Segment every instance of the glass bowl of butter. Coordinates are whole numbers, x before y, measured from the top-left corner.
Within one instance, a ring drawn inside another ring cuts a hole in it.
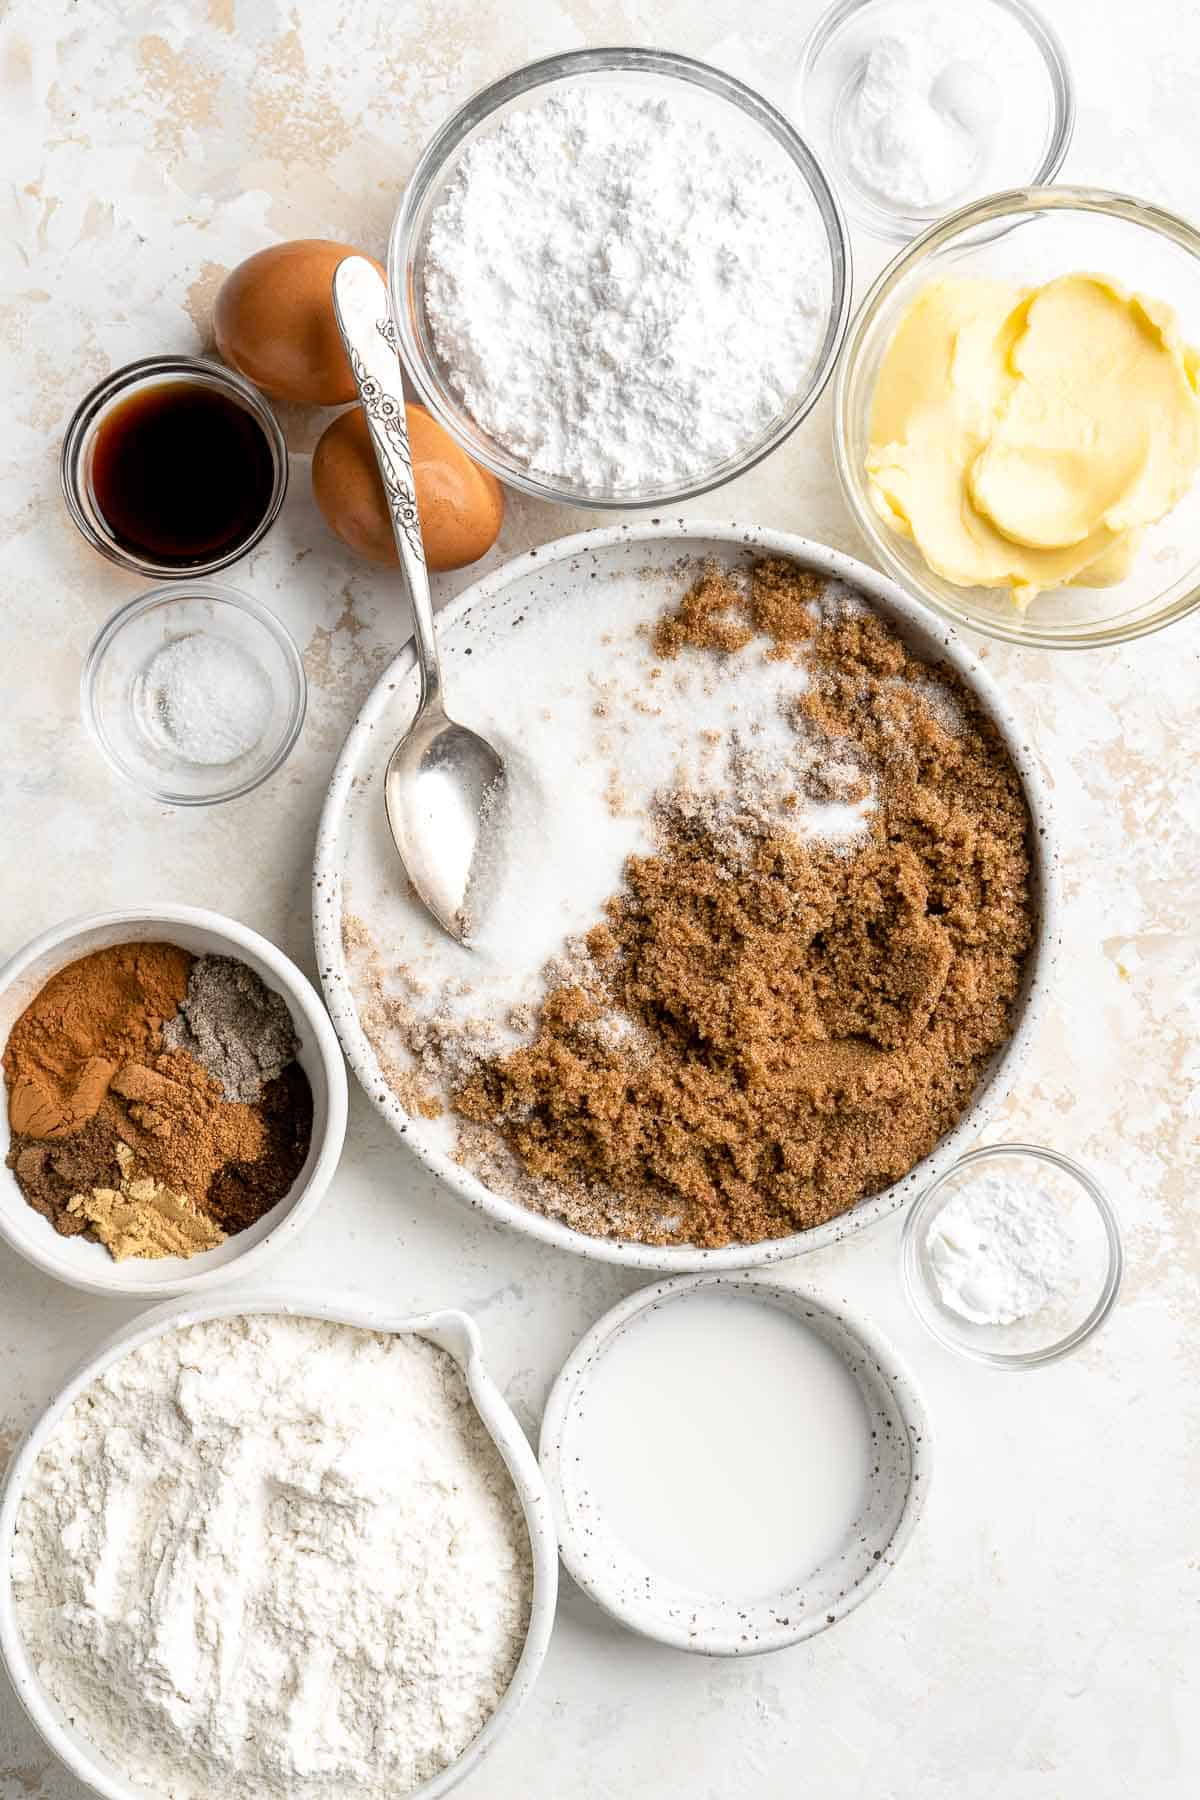
[[[1130,197],[1088,188],[1026,188],[992,196],[953,213],[913,242],[879,276],[851,327],[835,390],[835,447],[840,479],[856,520],[882,567],[953,623],[1010,642],[1044,648],[1092,648],[1145,636],[1200,606],[1200,233],[1181,218]]]

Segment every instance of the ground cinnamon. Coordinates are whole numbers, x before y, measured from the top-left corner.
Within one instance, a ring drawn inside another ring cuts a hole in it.
[[[144,1054],[184,998],[193,957],[176,945],[155,942],[119,944],[84,957],[58,972],[37,995],[12,1029],[3,1057],[12,1131],[45,1139],[69,1135],[96,1114],[115,1070]]]

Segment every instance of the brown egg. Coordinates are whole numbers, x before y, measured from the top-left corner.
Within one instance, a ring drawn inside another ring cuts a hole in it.
[[[495,543],[504,518],[503,490],[495,477],[472,461],[423,407],[407,404],[406,415],[412,452],[417,503],[428,565],[434,571],[457,569],[477,560]],[[398,563],[384,491],[362,411],[358,406],[335,419],[319,440],[311,463],[314,498],[331,530],[356,553],[381,565]]]
[[[333,313],[331,285],[335,269],[346,256],[361,254],[352,246],[328,240],[298,240],[269,247],[248,258],[230,273],[219,290],[213,311],[216,346],[223,359],[273,398],[306,404],[341,405],[355,398],[355,384]],[[383,268],[368,258],[383,277]]]

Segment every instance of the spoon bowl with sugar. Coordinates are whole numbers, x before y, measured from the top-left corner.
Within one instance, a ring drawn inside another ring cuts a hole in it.
[[[397,549],[411,600],[420,688],[417,714],[390,756],[383,785],[388,823],[400,860],[420,900],[448,935],[467,945],[478,929],[503,846],[507,776],[503,758],[485,738],[449,717],[442,698],[442,673],[416,499],[396,337],[386,286],[370,262],[354,255],[341,261],[332,278],[335,316],[350,361],[384,487]]]

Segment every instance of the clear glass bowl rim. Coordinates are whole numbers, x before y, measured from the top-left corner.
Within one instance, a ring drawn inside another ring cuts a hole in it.
[[[1049,21],[1026,0],[990,0],[1013,16],[1025,29],[1045,62],[1053,95],[1054,125],[1045,155],[1028,180],[1031,187],[1050,184],[1062,166],[1074,134],[1076,111],[1074,83],[1063,43]],[[803,95],[818,60],[832,37],[854,15],[881,0],[837,0],[817,19],[802,47],[796,82],[797,90]],[[895,213],[891,229],[884,222],[887,214],[870,215],[851,203],[846,208],[858,225],[880,240],[907,243],[929,226],[928,216]]]
[[[663,50],[634,47],[603,47],[562,52],[530,62],[478,90],[443,123],[424,149],[403,192],[393,221],[388,250],[389,289],[404,365],[423,403],[469,455],[514,489],[534,497],[587,509],[664,507],[703,494],[746,473],[779,447],[811,411],[826,387],[838,361],[850,319],[853,285],[850,239],[840,202],[819,158],[782,113],[745,83],[696,59]],[[442,397],[440,386],[429,368],[411,323],[408,272],[415,248],[414,226],[429,193],[436,187],[465,138],[494,113],[514,99],[563,80],[610,72],[680,80],[730,101],[773,136],[807,179],[825,229],[831,260],[831,310],[824,338],[807,390],[760,443],[679,489],[665,489],[646,496],[579,491],[531,474],[523,465],[494,452],[490,445],[464,435],[457,412]]]
[[[1158,232],[1194,258],[1200,280],[1200,233],[1186,219],[1152,203],[1114,191],[1089,187],[1060,185],[1007,190],[978,200],[946,216],[896,254],[872,284],[852,321],[837,368],[833,397],[835,462],[842,491],[857,526],[884,570],[920,601],[957,627],[1024,647],[1057,650],[1084,650],[1133,641],[1186,617],[1200,605],[1200,582],[1163,609],[1126,624],[1081,626],[1073,633],[1042,631],[1013,609],[1013,621],[979,617],[966,604],[952,605],[930,589],[893,553],[889,532],[875,514],[848,454],[850,395],[864,339],[889,296],[907,275],[962,233],[1027,214],[1080,211],[1122,220]]]
[[[120,606],[103,624],[90,645],[80,676],[81,709],[90,734],[116,773],[137,790],[159,802],[175,806],[205,806],[240,799],[258,788],[283,765],[294,747],[304,723],[307,707],[307,680],[300,652],[290,632],[272,611],[249,594],[203,577],[193,577],[190,582],[171,582],[134,597]],[[191,598],[212,599],[245,613],[267,631],[282,652],[291,677],[291,708],[287,727],[270,759],[252,777],[224,793],[187,794],[151,785],[124,762],[103,728],[96,705],[95,688],[103,660],[126,625],[160,605],[179,604]]]
[[[1124,1252],[1115,1212],[1106,1195],[1086,1169],[1064,1154],[1048,1147],[1018,1141],[985,1145],[963,1155],[923,1190],[907,1211],[901,1239],[901,1263],[903,1286],[912,1310],[928,1332],[946,1348],[997,1369],[1020,1370],[1056,1362],[1079,1347],[1105,1322],[1117,1300],[1124,1269]],[[965,1168],[998,1156],[1022,1156],[1048,1163],[1074,1179],[1092,1201],[1103,1225],[1109,1256],[1107,1272],[1099,1296],[1087,1316],[1062,1339],[1039,1350],[1019,1353],[993,1351],[967,1344],[939,1327],[937,1313],[919,1264],[919,1237],[934,1210],[934,1203],[947,1184]]]
[[[165,354],[142,358],[112,371],[88,391],[75,409],[64,436],[60,457],[60,480],[65,503],[77,528],[92,547],[116,565],[144,577],[164,581],[200,580],[225,568],[248,554],[262,539],[278,517],[287,491],[289,470],[287,445],[279,423],[265,396],[244,377],[214,359],[184,354]],[[174,375],[193,378],[227,390],[244,404],[263,429],[273,460],[273,486],[270,502],[259,525],[242,542],[221,556],[183,568],[142,558],[97,529],[82,501],[82,457],[100,414],[121,395],[145,383]]]

